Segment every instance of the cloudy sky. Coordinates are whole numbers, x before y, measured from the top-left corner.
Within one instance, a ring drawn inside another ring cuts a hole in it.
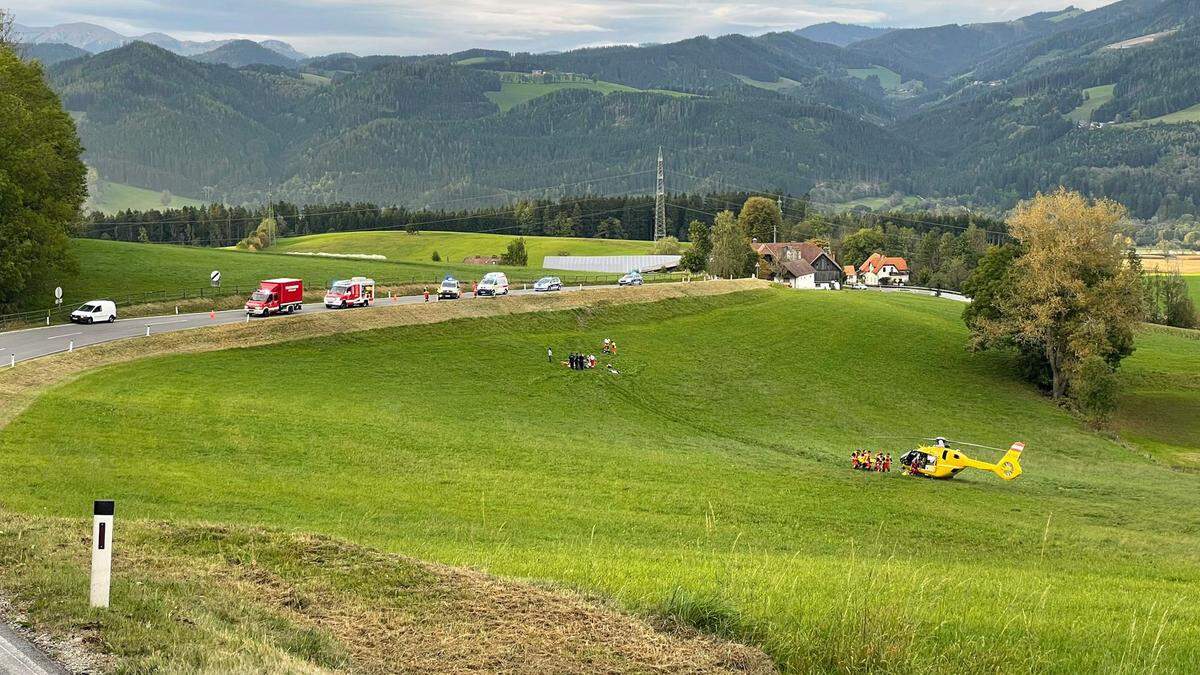
[[[700,34],[755,33],[791,29],[830,20],[878,26],[919,26],[949,23],[1004,20],[1073,4],[1090,10],[1113,0],[832,0],[760,0],[752,3],[709,0],[0,0],[22,25],[39,26],[81,21],[99,24],[130,36],[158,30],[182,39],[208,39],[220,37],[278,38],[312,55],[334,52],[413,54],[456,51],[474,46],[525,51],[560,50],[579,46],[672,41]]]

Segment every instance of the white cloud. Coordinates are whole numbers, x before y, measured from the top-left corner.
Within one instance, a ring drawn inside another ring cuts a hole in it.
[[[1065,6],[1068,0],[1014,0],[950,3],[940,0],[757,0],[753,2],[711,0],[202,0],[0,0],[13,11],[18,22],[28,25],[46,25],[76,21],[90,21],[130,35],[158,31],[189,39],[229,36],[269,36],[288,41],[308,52],[409,53],[448,52],[477,46],[536,51],[596,44],[664,42],[701,34],[752,33],[792,29],[826,21],[895,26],[932,25],[954,22],[1003,20]],[[1112,0],[1071,0],[1080,7],[1095,8]]]

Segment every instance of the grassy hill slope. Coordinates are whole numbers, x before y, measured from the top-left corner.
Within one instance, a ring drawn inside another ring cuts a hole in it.
[[[415,235],[393,231],[326,233],[324,234],[281,239],[271,252],[311,252],[373,254],[385,255],[389,261],[429,262],[434,251],[438,252],[442,260],[449,263],[459,263],[468,256],[500,255],[515,237],[514,235],[486,234],[426,231]],[[638,255],[651,253],[654,243],[649,241],[546,237],[525,237],[530,266],[540,267],[544,257],[564,254],[578,256],[618,255]]]
[[[627,606],[669,615],[762,645],[783,664],[797,670],[1007,671],[1190,670],[1200,649],[1200,515],[1195,474],[1177,472],[1090,431],[1016,379],[1002,356],[967,354],[959,305],[936,299],[862,293],[763,292],[395,328],[257,348],[155,358],[106,369],[49,392],[0,434],[0,492],[10,510],[75,515],[93,494],[116,497],[130,517],[263,524],[338,535],[372,546],[514,576],[547,579],[611,594]],[[1025,475],[1013,484],[973,472],[947,483],[850,472],[846,457],[854,447],[888,448],[896,455],[917,437],[938,433],[992,445],[1026,440]],[[1121,370],[1140,396],[1171,390],[1200,363],[1200,341],[1157,332],[1139,340],[1139,354]],[[545,361],[544,351],[595,350],[604,336],[619,340],[621,375],[572,371]],[[282,425],[261,405],[265,399],[295,421]],[[95,419],[97,425],[62,424],[63,419]]]
[[[639,92],[660,94],[673,97],[689,97],[691,94],[662,89],[640,89],[621,84],[599,80],[588,80],[584,79],[552,82],[531,81],[525,78],[505,73],[500,91],[486,92],[485,96],[499,107],[501,112],[505,112],[519,105],[554,92],[566,89],[582,89],[608,94],[616,92]]]
[[[162,192],[114,182],[99,180],[97,194],[91,195],[87,208],[111,214],[124,210],[151,210],[163,208]],[[172,194],[167,208],[198,207],[202,206],[201,201]]]
[[[309,287],[320,287],[332,280],[359,275],[371,276],[382,284],[435,283],[449,273],[463,280],[476,279],[491,270],[506,270],[512,280],[533,280],[543,273],[538,267],[516,268],[425,262],[401,262],[284,255],[264,252],[255,253],[236,250],[77,239],[71,242],[80,262],[80,270],[74,279],[64,282],[65,305],[103,296],[137,301],[136,295],[163,293],[174,294],[185,289],[193,291],[208,287],[210,271],[221,270],[223,290],[230,293],[235,286],[244,291],[263,279],[284,276],[302,277]]]

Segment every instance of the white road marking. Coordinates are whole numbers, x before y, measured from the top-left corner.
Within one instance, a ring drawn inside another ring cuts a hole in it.
[[[148,326],[154,326],[174,324],[182,323],[186,323],[189,319],[182,319],[178,320],[152,323],[146,324]]]
[[[67,337],[70,337],[83,334],[81,332],[77,332],[73,333],[64,334],[60,335],[50,336],[46,338],[48,340]]]

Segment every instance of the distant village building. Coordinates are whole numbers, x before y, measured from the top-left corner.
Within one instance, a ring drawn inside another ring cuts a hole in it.
[[[857,281],[869,286],[884,286],[905,285],[909,284],[909,269],[906,260],[900,257],[888,257],[878,253],[874,253],[859,267]]]
[[[835,288],[841,279],[841,268],[829,252],[818,245],[807,242],[787,242],[783,243],[773,243],[755,244],[755,250],[774,270],[774,281],[787,284],[793,288]]]
[[[859,283],[857,272],[855,268],[851,265],[845,265],[843,269],[844,280],[846,284],[855,285]]]

